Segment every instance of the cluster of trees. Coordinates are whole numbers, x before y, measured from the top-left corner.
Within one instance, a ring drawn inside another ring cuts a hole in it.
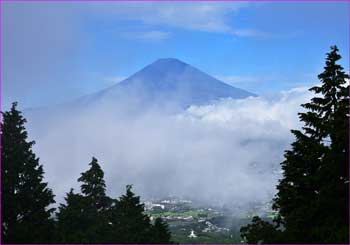
[[[285,159],[281,164],[283,172],[283,176],[277,187],[278,191],[273,201],[273,209],[277,211],[277,215],[272,224],[258,217],[254,217],[251,223],[241,228],[241,236],[249,243],[336,243],[349,244],[349,238],[349,111],[349,86],[348,81],[349,77],[338,63],[341,57],[336,46],[332,46],[331,51],[327,53],[326,64],[322,73],[318,75],[321,85],[313,87],[309,90],[315,93],[317,97],[312,98],[310,102],[302,105],[305,111],[299,114],[300,121],[304,124],[301,130],[291,130],[295,137],[295,142],[291,144],[291,149],[285,152]]]
[[[345,244],[349,242],[349,124],[349,77],[338,63],[341,57],[335,45],[327,55],[324,71],[318,76],[322,85],[310,88],[317,95],[310,102],[302,105],[306,110],[298,115],[304,125],[301,130],[292,130],[296,140],[285,153],[285,159],[281,164],[284,175],[277,187],[277,193],[273,201],[273,209],[277,211],[277,215],[272,224],[258,217],[254,217],[251,223],[241,228],[241,235],[247,243],[341,243]],[[13,103],[9,112],[4,112],[1,124],[1,170],[2,192],[1,208],[2,220],[2,243],[171,243],[171,235],[167,224],[158,218],[152,223],[144,211],[144,206],[140,201],[140,197],[133,194],[131,185],[126,187],[126,193],[118,199],[113,199],[107,196],[104,174],[96,158],[92,158],[89,169],[81,175],[78,180],[81,184],[81,193],[74,193],[72,188],[65,198],[66,203],[59,206],[57,212],[54,207],[54,194],[43,179],[43,167],[31,149],[35,141],[29,141],[24,125],[26,121]]]
[[[72,188],[65,198],[66,203],[59,206],[57,212],[53,206],[55,202],[53,192],[43,180],[43,166],[39,164],[39,160],[31,149],[35,141],[27,141],[27,133],[24,125],[26,121],[21,112],[16,109],[17,104],[15,102],[9,112],[3,112],[3,119],[1,123],[1,163],[2,198],[1,202],[2,226],[1,243],[135,243],[171,243],[171,236],[167,223],[158,218],[152,223],[149,218],[144,212],[144,206],[140,201],[140,197],[133,194],[131,185],[126,187],[126,193],[118,199],[112,199],[106,195],[106,187],[104,179],[104,173],[96,158],[92,158],[89,169],[81,175],[78,180],[81,184],[81,193],[74,193]]]

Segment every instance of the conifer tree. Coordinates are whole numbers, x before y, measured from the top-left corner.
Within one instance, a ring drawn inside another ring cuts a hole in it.
[[[90,163],[90,169],[85,172],[81,174],[81,176],[77,181],[82,182],[81,189],[82,194],[85,199],[87,206],[85,210],[85,214],[90,220],[90,225],[88,229],[86,229],[86,233],[88,236],[90,241],[96,243],[103,243],[107,239],[106,235],[108,231],[108,212],[112,201],[106,194],[106,185],[104,179],[104,173],[95,157],[93,157]]]
[[[283,177],[277,187],[278,191],[272,207],[278,212],[277,223],[283,230],[283,238],[285,242],[292,243],[348,243],[349,191],[349,158],[349,145],[347,141],[349,134],[349,86],[346,81],[349,77],[338,62],[341,57],[336,46],[332,46],[331,51],[327,55],[324,71],[318,77],[322,85],[310,88],[317,96],[308,103],[302,105],[307,111],[299,114],[299,118],[304,124],[303,130],[291,130],[296,139],[292,144],[292,148],[285,153],[285,159],[282,163]],[[246,237],[252,229],[244,229]],[[279,243],[283,242],[279,236],[274,242]]]
[[[333,46],[327,56],[326,65],[322,73],[318,76],[323,86],[310,88],[316,93],[323,96],[320,98],[315,98],[309,103],[303,106],[319,116],[314,120],[311,113],[300,114],[302,120],[309,123],[308,126],[316,132],[325,148],[324,154],[321,160],[321,165],[319,168],[319,190],[317,190],[317,217],[323,217],[318,219],[312,230],[312,236],[325,243],[349,243],[349,164],[349,88],[348,81],[349,77],[344,71],[343,67],[337,63],[341,58],[338,52],[338,48]],[[309,134],[312,136],[312,130]]]
[[[119,200],[117,200],[115,205],[112,209],[111,214],[111,221],[113,232],[111,236],[112,243],[150,243],[152,240],[150,219],[144,212],[144,204],[140,202],[140,197],[135,195],[132,191],[132,186],[127,184],[126,190],[126,194],[122,195]]]
[[[106,194],[106,185],[104,179],[104,173],[94,156],[89,164],[91,168],[85,172],[81,174],[81,176],[77,181],[82,182],[81,191],[84,196],[93,209],[99,212],[104,211],[110,206],[111,202],[110,198]]]
[[[109,228],[108,222],[108,213],[112,201],[106,194],[106,187],[104,179],[104,173],[99,164],[96,158],[93,157],[90,163],[90,169],[80,175],[82,176],[77,181],[82,182],[81,189],[82,194],[74,194],[72,190],[67,194],[66,201],[66,205],[61,204],[58,215],[58,235],[62,242],[73,243],[102,243],[106,242]]]
[[[246,243],[251,244],[260,244],[262,243],[267,244],[276,243],[278,240],[281,244],[282,238],[282,232],[279,230],[272,224],[268,222],[264,221],[260,218],[260,217],[256,216],[252,218],[252,223],[245,226],[240,229],[241,235],[245,240]]]
[[[65,198],[66,204],[61,204],[57,216],[57,239],[59,243],[88,243],[89,241],[86,237],[85,233],[90,224],[88,222],[90,221],[86,215],[86,206],[87,208],[86,200],[81,194],[77,194],[73,192],[72,188]]]
[[[273,206],[279,213],[286,230],[286,236],[290,242],[319,243],[346,243],[348,238],[347,225],[348,210],[347,206],[348,198],[348,160],[349,148],[346,140],[348,136],[349,88],[345,83],[348,76],[337,62],[341,57],[336,46],[331,46],[331,52],[327,54],[326,65],[323,72],[318,77],[322,85],[313,87],[309,89],[319,96],[313,98],[310,102],[302,105],[307,111],[299,114],[299,118],[305,124],[303,131],[293,130],[296,140],[292,145],[292,150],[286,152],[285,160],[282,164],[284,175],[278,186],[278,192]]]
[[[165,222],[160,218],[156,218],[153,226],[151,229],[151,234],[153,241],[153,243],[158,244],[168,244],[172,243],[171,238],[171,234],[169,230],[168,224]]]
[[[50,242],[52,234],[53,222],[50,218],[54,210],[50,205],[54,203],[54,196],[51,190],[43,180],[44,176],[43,166],[39,164],[39,160],[33,152],[32,147],[35,141],[28,141],[28,135],[24,125],[27,121],[17,109],[17,103],[13,103],[10,111],[3,113],[3,119],[1,125],[1,160],[2,182],[2,198],[1,202],[2,212],[2,243],[45,243]]]

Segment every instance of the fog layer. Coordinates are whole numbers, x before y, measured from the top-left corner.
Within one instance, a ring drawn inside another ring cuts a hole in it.
[[[283,160],[283,153],[289,146],[293,139],[289,129],[299,128],[297,112],[301,110],[300,104],[305,103],[310,97],[310,93],[302,88],[279,93],[271,98],[253,97],[238,100],[224,99],[209,105],[199,106],[192,106],[181,112],[167,113],[159,109],[149,109],[136,115],[130,116],[125,113],[117,113],[112,104],[87,108],[80,113],[50,113],[48,109],[40,114],[27,112],[29,136],[37,142],[34,149],[44,167],[46,180],[56,195],[56,202],[62,202],[65,194],[72,187],[78,189],[77,179],[87,168],[92,156],[97,157],[105,173],[108,193],[113,197],[119,196],[124,190],[126,184],[133,184],[136,192],[144,198],[159,197],[170,195],[178,195],[214,204],[242,204],[253,201],[268,201],[273,196],[280,173],[279,163]]]

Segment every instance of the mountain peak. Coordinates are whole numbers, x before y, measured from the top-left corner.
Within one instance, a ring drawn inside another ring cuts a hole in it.
[[[108,96],[112,99],[119,98],[123,98],[140,100],[144,104],[148,104],[148,102],[154,102],[162,104],[169,102],[186,107],[192,105],[206,104],[218,99],[230,97],[234,99],[244,98],[250,96],[256,96],[247,91],[237,88],[231,86],[180,60],[175,58],[161,58],[148,65],[128,78],[99,94],[100,97]]]
[[[185,68],[191,66],[178,59],[174,58],[162,58],[157,60],[151,64],[145,67],[146,71],[148,69],[152,70],[152,72],[160,71],[162,70],[163,72],[168,71],[180,72]]]
[[[186,63],[176,58],[162,58],[158,59],[154,62],[153,63],[153,64],[157,63],[156,64],[162,63],[175,64],[177,63],[180,64],[187,65]]]
[[[171,57],[167,57],[165,58],[160,58],[155,61],[155,62],[159,62],[157,61],[162,62],[162,61],[177,62],[184,63],[184,62],[176,58]]]

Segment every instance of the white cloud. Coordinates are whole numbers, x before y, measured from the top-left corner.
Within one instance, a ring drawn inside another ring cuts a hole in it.
[[[272,37],[274,36],[270,33],[257,30],[253,29],[237,29],[235,30],[231,30],[230,33],[232,33],[234,35],[244,37],[256,37],[265,38]]]
[[[207,106],[193,106],[182,112],[171,114],[155,110],[149,110],[135,117],[117,113],[115,104],[105,104],[103,108],[89,109],[85,112],[70,114],[66,113],[61,117],[50,117],[45,121],[41,118],[28,116],[30,136],[37,141],[35,150],[44,165],[47,180],[57,196],[57,201],[62,201],[64,193],[72,187],[79,188],[76,180],[82,172],[86,170],[93,154],[98,158],[105,172],[108,192],[115,198],[123,191],[126,184],[134,184],[137,193],[145,197],[173,194],[186,196],[208,202],[229,203],[244,203],[255,200],[269,200],[273,195],[278,177],[276,173],[283,158],[283,154],[293,139],[289,129],[300,127],[296,113],[302,109],[299,105],[309,100],[310,94],[303,88],[283,92],[270,99],[260,97],[237,100],[226,99]]]
[[[220,80],[231,85],[235,85],[234,86],[238,84],[257,83],[264,82],[271,79],[273,77],[266,76],[262,76],[244,75],[216,75],[215,77]]]
[[[146,25],[157,26],[165,26],[190,30],[219,33],[224,33],[232,35],[249,37],[256,36],[266,36],[269,34],[253,29],[239,29],[233,28],[230,22],[235,14],[242,8],[249,6],[247,3],[240,3],[236,2],[232,3],[219,2],[221,3],[205,2],[183,3],[174,3],[167,2],[163,3],[115,3],[102,5],[93,3],[89,4],[92,11],[100,14],[102,12],[105,14],[117,19],[139,21]]]
[[[155,41],[162,41],[167,39],[171,37],[171,33],[169,32],[153,30],[152,31],[136,32],[129,32],[123,33],[123,37],[124,36],[127,38],[138,39],[142,40]]]
[[[249,91],[265,91],[269,94],[275,85],[277,89],[283,86],[280,86],[283,84],[285,88],[292,88],[296,86],[300,87],[305,86],[312,86],[318,82],[317,75],[318,73],[297,74],[296,76],[292,77],[284,74],[276,73],[271,73],[269,74],[256,74],[252,75],[248,74],[238,75],[217,75],[213,76],[221,81],[233,86],[245,89]]]

